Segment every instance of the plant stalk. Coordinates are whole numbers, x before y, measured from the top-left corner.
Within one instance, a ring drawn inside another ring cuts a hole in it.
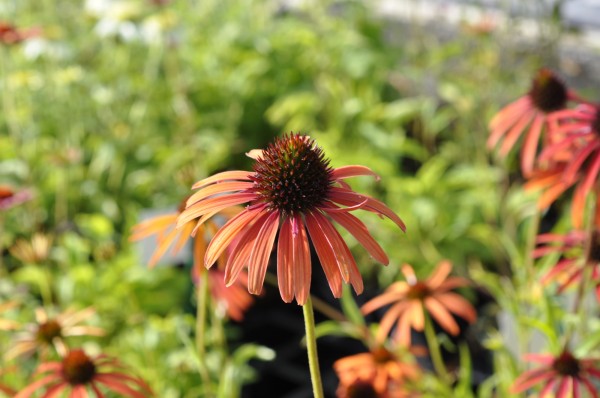
[[[314,398],[323,398],[324,396],[320,371],[319,366],[316,341],[314,315],[311,297],[309,296],[306,303],[302,306],[304,315],[306,335],[306,341],[310,372]]]

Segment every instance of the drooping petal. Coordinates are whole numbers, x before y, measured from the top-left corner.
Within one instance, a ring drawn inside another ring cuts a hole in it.
[[[435,296],[435,299],[439,301],[446,308],[453,313],[466,320],[470,323],[474,323],[477,317],[477,314],[470,302],[465,299],[461,296],[455,293],[448,292],[441,295]]]
[[[52,383],[52,382],[61,380],[61,376],[59,374],[53,373],[42,378],[30,384],[26,387],[17,393],[13,398],[28,398],[32,396],[36,392],[45,385]]]
[[[569,398],[570,394],[570,390],[572,390],[572,378],[568,376],[564,376],[566,377],[562,377],[557,389],[556,398]]]
[[[327,218],[317,211],[312,213],[324,234],[328,239],[332,246],[340,267],[340,271],[345,282],[350,282],[357,294],[362,293],[363,287],[362,277],[360,273],[353,257],[348,247],[339,233]]]
[[[239,239],[232,250],[225,267],[225,274],[224,278],[226,286],[230,286],[237,279],[240,272],[248,262],[257,237],[265,222],[269,215],[265,210],[262,214],[258,215],[252,225],[241,231]]]
[[[234,181],[228,181],[214,184],[204,188],[196,192],[190,196],[186,202],[186,207],[189,207],[195,203],[200,201],[213,195],[222,194],[228,192],[239,191],[243,191],[252,187],[254,182]]]
[[[535,157],[543,126],[545,118],[542,114],[537,114],[528,133],[525,139],[521,152],[521,170],[525,176],[529,176],[533,169]]]
[[[406,298],[405,292],[396,293],[398,292],[389,292],[388,290],[382,294],[372,299],[366,303],[361,307],[361,312],[366,315],[376,310],[377,309],[394,302],[402,300]],[[397,284],[398,282],[394,283]]]
[[[293,240],[294,238],[292,233],[291,222],[291,218],[286,218],[282,224],[279,235],[277,253],[277,272],[278,284],[281,296],[284,302],[288,303],[292,301],[294,297],[294,267],[297,265],[294,263]]]
[[[247,209],[243,211],[236,216],[230,219],[215,235],[211,241],[206,251],[205,260],[205,267],[210,268],[218,258],[237,236],[241,230],[254,220],[263,210],[263,208],[256,208],[254,209]]]
[[[311,267],[311,259],[310,248],[306,231],[302,219],[301,215],[294,215],[291,226],[292,232],[292,241],[294,257],[294,289],[297,302],[300,305],[304,305],[310,293],[311,277],[312,268]]]
[[[334,297],[338,298],[341,297],[342,291],[342,277],[339,270],[338,261],[334,250],[329,241],[322,231],[320,227],[313,216],[310,213],[305,216],[309,234],[326,276],[329,285]]]
[[[96,382],[104,384],[108,388],[113,391],[127,397],[134,398],[147,398],[147,394],[141,392],[134,389],[118,379],[107,375],[99,374],[94,377]]]
[[[406,227],[402,220],[390,209],[382,202],[370,197],[358,194],[355,192],[344,188],[334,187],[330,187],[328,196],[331,201],[347,206],[352,206],[358,204],[360,204],[366,200],[366,203],[362,209],[379,214],[384,215],[396,223],[400,227],[402,231],[406,231]]]
[[[398,322],[403,315],[403,314],[411,304],[407,301],[403,301],[405,302],[400,302],[394,305],[387,311],[386,311],[379,324],[379,327],[377,333],[377,341],[384,342],[389,334],[394,324]]]
[[[218,173],[207,178],[199,181],[195,183],[192,187],[192,189],[198,189],[211,184],[222,181],[233,180],[250,181],[250,177],[252,173],[245,171],[227,171],[225,172]]]
[[[377,181],[381,178],[369,168],[364,166],[358,165],[347,165],[349,166],[344,166],[337,168],[332,171],[331,176],[333,180],[343,179],[358,176],[370,176],[375,177]]]
[[[524,372],[516,379],[511,388],[511,392],[516,393],[520,393],[526,390],[535,385],[540,383],[545,380],[551,380],[556,374],[555,370],[544,368],[536,369]]]
[[[499,152],[501,156],[506,156],[510,151],[513,147],[527,126],[535,116],[534,112],[527,114],[523,115],[517,122],[508,132],[504,138],[500,148]]]
[[[260,294],[262,290],[270,255],[279,226],[279,220],[280,216],[277,211],[273,211],[265,221],[256,239],[250,256],[248,270],[248,289],[251,294]]]
[[[196,203],[186,209],[179,215],[177,223],[177,228],[181,228],[186,223],[211,212],[215,213],[229,207],[252,201],[257,198],[256,193],[236,193],[224,195],[218,197],[210,198],[204,200]]]
[[[428,310],[432,317],[444,330],[454,336],[458,334],[460,330],[457,323],[452,316],[441,302],[432,297],[427,297],[424,301],[425,308]]]
[[[375,260],[386,265],[389,263],[389,258],[379,244],[375,240],[369,232],[366,226],[356,217],[351,214],[343,212],[330,212],[328,208],[323,208],[331,218],[347,230],[369,253]]]

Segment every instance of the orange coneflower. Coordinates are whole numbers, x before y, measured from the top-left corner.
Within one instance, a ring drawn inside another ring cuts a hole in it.
[[[473,324],[476,319],[476,312],[472,305],[465,299],[450,290],[469,284],[468,280],[458,277],[448,277],[453,265],[448,261],[441,261],[429,278],[424,281],[417,280],[413,268],[406,263],[401,269],[407,281],[398,281],[389,286],[384,293],[366,303],[362,308],[362,313],[367,314],[381,307],[392,304],[383,317],[379,327],[377,338],[383,342],[396,322],[394,337],[397,342],[409,346],[411,341],[411,327],[418,331],[424,331],[425,311],[427,311],[444,330],[453,335],[458,335],[459,328],[451,313],[453,313]]]
[[[547,146],[539,156],[540,161],[548,160],[552,161],[558,158],[564,161],[563,175],[561,177],[561,181],[578,181],[578,185],[574,193],[572,208],[572,222],[577,229],[583,225],[585,203],[587,198],[597,185],[598,177],[600,173],[600,108],[587,104],[582,104],[575,109],[561,110],[548,117],[556,121],[555,126],[551,133],[558,136],[552,145]]]
[[[243,267],[248,265],[248,291],[254,294],[261,293],[270,255],[278,230],[277,259],[277,271],[280,294],[284,302],[290,302],[295,298],[299,305],[306,303],[310,290],[311,270],[309,242],[310,236],[334,297],[341,297],[342,281],[351,284],[358,294],[363,291],[363,281],[352,254],[328,216],[350,232],[377,261],[388,264],[387,256],[359,219],[349,213],[353,210],[361,209],[387,216],[404,230],[404,224],[398,216],[380,201],[354,192],[343,180],[358,175],[378,176],[365,166],[346,166],[335,169],[331,168],[322,151],[310,137],[292,133],[276,140],[263,151],[250,151],[249,156],[255,159],[254,171],[226,171],[197,182],[192,189],[201,189],[188,199],[186,210],[179,217],[178,225],[182,226],[198,218],[199,227],[219,211],[231,206],[249,203],[246,208],[221,228],[210,242],[205,257],[205,265],[210,268],[219,256],[231,245],[231,252],[225,268],[225,280],[228,286],[235,281]]]
[[[536,385],[543,383],[543,387],[539,395],[541,397],[547,397],[549,393],[555,391],[555,398],[581,398],[581,384],[588,391],[593,398],[598,398],[597,390],[591,379],[594,378],[600,380],[600,370],[595,367],[596,359],[577,359],[569,350],[564,350],[560,355],[556,356],[548,354],[527,354],[523,357],[526,361],[535,362],[543,365],[539,368],[527,371],[516,379],[511,389],[511,393],[520,393]]]
[[[370,391],[370,386],[377,395],[366,395],[380,397],[406,397],[408,393],[404,386],[407,381],[415,381],[420,376],[420,370],[417,365],[404,361],[394,353],[383,347],[379,347],[371,351],[342,358],[336,361],[333,366],[340,381],[338,392],[338,397],[347,397],[360,396],[351,394],[354,389],[360,389],[362,393]]]
[[[22,356],[28,356],[38,352],[43,359],[48,354],[48,350],[52,347],[61,355],[67,354],[67,347],[64,338],[75,336],[100,336],[104,335],[104,330],[98,327],[80,324],[94,315],[96,311],[92,308],[88,308],[78,311],[70,309],[51,318],[43,308],[37,308],[35,311],[36,322],[28,324],[24,326],[24,331],[17,335],[13,344],[6,352],[5,357],[8,359],[12,359]]]
[[[39,391],[43,391],[46,397],[55,397],[66,391],[70,391],[68,398],[81,398],[91,396],[89,390],[97,398],[103,398],[107,395],[101,391],[101,386],[123,397],[140,398],[146,398],[154,395],[149,386],[140,378],[124,373],[124,366],[117,360],[104,355],[100,355],[92,358],[80,349],[73,349],[61,361],[42,363],[35,372],[42,377],[33,382],[19,392],[14,398],[29,398]]]
[[[499,152],[504,158],[514,146],[522,134],[526,134],[525,140],[521,150],[521,169],[524,175],[528,176],[532,172],[538,147],[543,131],[551,128],[551,122],[548,117],[549,113],[563,109],[569,100],[576,99],[576,95],[565,86],[550,70],[543,68],[538,72],[534,78],[529,92],[498,112],[491,121],[489,125],[491,132],[488,142],[488,147],[493,148],[501,141]]]
[[[542,281],[546,283],[555,280],[559,282],[558,292],[561,293],[567,288],[575,283],[581,282],[585,269],[590,269],[590,274],[589,276],[594,283],[597,298],[600,302],[600,226],[596,225],[590,232],[576,230],[563,235],[550,233],[537,236],[537,243],[541,245],[533,251],[533,256],[537,258],[553,253],[559,253],[562,255],[560,260],[544,275]]]
[[[193,239],[193,263],[192,275],[195,283],[206,274],[210,292],[217,305],[223,307],[230,318],[237,321],[241,321],[246,311],[253,302],[252,297],[248,294],[245,283],[241,280],[230,286],[225,286],[223,269],[226,261],[225,254],[218,259],[219,266],[207,271],[202,265],[207,245],[205,234],[214,235],[218,229],[218,225],[211,220],[198,228]],[[148,265],[152,268],[173,244],[174,255],[188,242],[196,224],[195,220],[190,220],[180,229],[175,228],[178,217],[184,209],[187,198],[181,204],[176,212],[152,218],[134,226],[130,240],[137,241],[155,235],[157,236],[157,246]],[[223,209],[222,215],[228,219],[239,213],[239,208]]]

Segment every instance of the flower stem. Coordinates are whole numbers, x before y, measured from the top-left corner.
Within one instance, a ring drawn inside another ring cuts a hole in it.
[[[448,382],[449,380],[447,371],[441,354],[439,342],[436,335],[432,321],[429,314],[425,313],[424,332],[431,360],[435,371],[438,375],[444,382]]]
[[[312,301],[309,295],[306,303],[303,306],[303,311],[305,323],[306,337],[306,341],[311,378],[314,398],[323,398],[324,396],[320,371],[319,366],[316,341],[315,332],[315,325]]]
[[[196,338],[196,348],[198,355],[200,366],[200,375],[205,386],[205,392],[207,397],[213,395],[208,392],[210,392],[210,378],[206,362],[206,354],[205,349],[206,345],[205,340],[205,336],[207,312],[208,288],[208,282],[206,272],[200,276],[198,283],[197,294]]]

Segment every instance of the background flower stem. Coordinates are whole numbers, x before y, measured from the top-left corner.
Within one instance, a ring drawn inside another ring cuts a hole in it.
[[[449,380],[445,365],[442,357],[439,344],[432,321],[429,315],[425,312],[424,332],[431,360],[435,371],[438,375],[444,382],[448,382]]]
[[[320,371],[319,366],[316,342],[315,329],[315,325],[312,301],[309,295],[306,303],[303,306],[303,310],[306,334],[306,341],[311,379],[314,398],[323,398],[324,396]]]
[[[204,269],[198,281],[197,294],[197,305],[196,328],[196,345],[200,366],[200,375],[205,386],[205,393],[207,397],[213,396],[210,393],[210,378],[206,363],[205,340],[206,320],[207,316],[206,312],[207,308],[208,292],[208,281],[206,269],[205,271]]]

